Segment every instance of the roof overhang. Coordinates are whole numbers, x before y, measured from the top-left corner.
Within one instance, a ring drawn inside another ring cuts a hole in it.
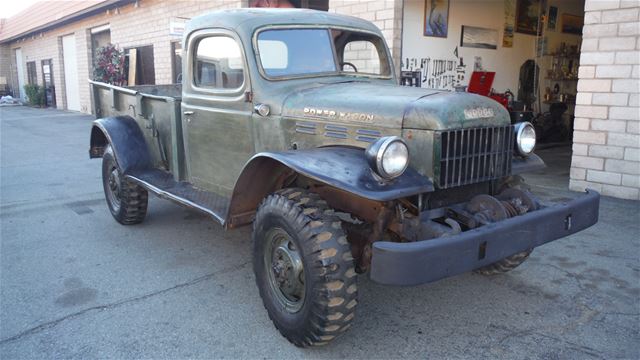
[[[106,0],[87,7],[49,22],[29,28],[14,34],[8,34],[6,38],[0,28],[0,44],[4,44],[39,33],[45,32],[80,20],[92,16],[96,15],[108,10],[124,6],[132,3],[136,3],[140,0]],[[5,26],[13,20],[20,16],[19,15],[13,18],[6,19],[3,25]],[[38,7],[38,4],[33,5]]]

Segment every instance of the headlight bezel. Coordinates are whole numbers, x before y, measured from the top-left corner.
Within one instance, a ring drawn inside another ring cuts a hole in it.
[[[534,151],[536,147],[537,143],[535,128],[530,122],[521,122],[516,124],[514,128],[515,132],[515,146],[517,154],[521,156],[526,157],[530,156]],[[522,138],[524,131],[529,127],[533,133],[533,139],[534,143],[530,151],[527,152],[522,145]]]
[[[402,175],[406,170],[408,168],[410,156],[409,152],[409,148],[405,140],[398,136],[388,136],[379,139],[368,147],[365,152],[368,163],[372,170],[383,179],[390,180],[394,179]],[[406,150],[406,160],[404,166],[401,171],[393,174],[387,172],[383,165],[384,156],[389,147],[396,142],[400,143]]]

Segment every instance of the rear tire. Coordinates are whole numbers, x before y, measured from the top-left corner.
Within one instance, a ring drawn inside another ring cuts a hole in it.
[[[271,320],[282,335],[295,345],[301,347],[323,345],[347,330],[353,321],[357,304],[357,278],[349,244],[340,220],[318,195],[299,188],[292,188],[279,191],[263,200],[256,214],[253,235],[253,264],[256,281],[264,305]]]
[[[144,219],[146,215],[148,202],[148,194],[145,189],[124,177],[120,168],[115,158],[111,145],[107,145],[103,155],[102,171],[103,187],[108,207],[115,220],[124,225],[129,225],[141,223]]]

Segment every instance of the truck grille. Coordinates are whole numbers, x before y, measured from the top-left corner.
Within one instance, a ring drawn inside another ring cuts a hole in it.
[[[512,126],[502,126],[500,127],[476,128],[445,131],[438,132],[441,146],[440,157],[436,162],[440,169],[438,183],[439,188],[447,188],[481,182],[506,176],[510,173],[514,142],[514,136]]]

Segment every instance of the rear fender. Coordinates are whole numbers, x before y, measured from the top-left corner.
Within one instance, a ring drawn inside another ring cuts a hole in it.
[[[232,227],[251,222],[253,215],[263,198],[281,188],[289,176],[296,173],[315,181],[367,200],[383,202],[433,191],[434,187],[430,179],[420,174],[410,167],[399,177],[390,181],[384,181],[373,173],[365,158],[363,149],[340,147],[325,147],[319,148],[280,152],[265,152],[256,154],[245,166],[234,188],[229,210],[227,226]]]
[[[115,158],[123,173],[127,174],[134,170],[152,169],[152,161],[142,132],[135,120],[128,116],[118,116],[95,120],[91,131],[90,148],[89,154],[91,158],[98,158],[102,156],[107,145],[111,145]]]

